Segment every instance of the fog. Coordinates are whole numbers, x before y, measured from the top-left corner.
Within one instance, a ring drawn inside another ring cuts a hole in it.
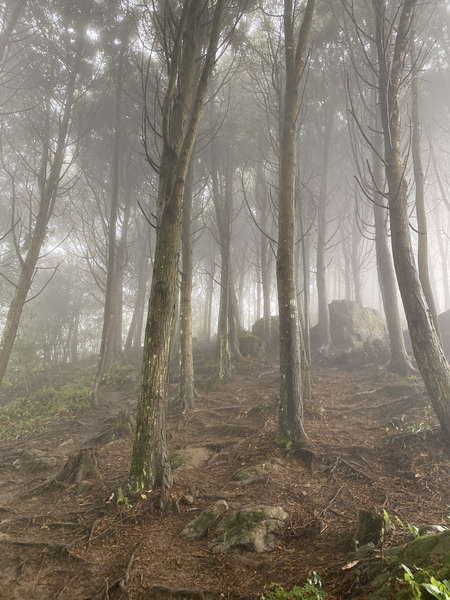
[[[155,246],[162,208],[158,203],[163,142],[173,124],[163,119],[164,98],[170,84],[166,63],[175,40],[162,40],[154,16],[164,3],[70,3],[51,1],[1,3],[0,140],[0,323],[4,376],[12,380],[25,370],[40,369],[98,354],[103,346],[105,365],[143,344],[147,302],[150,294]],[[228,332],[236,327],[250,331],[255,320],[278,313],[276,274],[280,137],[286,74],[283,31],[283,2],[250,3],[236,23],[231,23],[235,3],[229,3],[230,14],[223,27],[217,58],[204,102],[189,174],[190,218],[192,289],[192,334],[198,343],[217,339],[224,298],[228,298]],[[296,123],[295,226],[296,297],[303,327],[310,328],[320,321],[321,307],[336,299],[353,300],[384,313],[376,248],[375,207],[379,205],[390,245],[385,175],[375,184],[374,162],[381,135],[377,75],[379,67],[373,42],[375,22],[371,3],[345,1],[320,4],[313,17],[307,59],[299,84],[301,100]],[[432,292],[438,314],[450,309],[448,261],[450,193],[449,70],[449,10],[447,1],[417,6],[412,37],[415,50],[406,52],[400,91],[402,153],[408,190],[409,235],[417,257],[419,237],[427,239],[426,255]],[[417,217],[417,180],[412,151],[413,134],[418,135],[427,231]],[[399,3],[389,3],[386,18],[395,23]],[[304,4],[294,6],[295,26],[302,20]],[[186,270],[180,261],[177,281],[179,290]],[[413,114],[413,79],[417,98],[417,115]],[[398,298],[402,327],[407,326]],[[179,316],[180,299],[174,311]]]

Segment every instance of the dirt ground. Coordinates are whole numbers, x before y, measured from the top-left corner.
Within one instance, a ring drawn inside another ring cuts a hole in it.
[[[96,449],[100,473],[86,493],[77,497],[74,485],[62,483],[35,489],[61,467],[72,452],[90,445],[89,441],[105,429],[105,420],[123,410],[135,411],[138,385],[103,386],[100,409],[83,411],[52,424],[46,431],[15,442],[0,442],[0,600],[86,600],[168,598],[258,599],[266,586],[275,582],[287,589],[303,583],[314,571],[322,578],[327,599],[365,598],[367,571],[360,563],[352,565],[355,554],[354,536],[359,510],[373,507],[384,508],[396,527],[387,533],[375,556],[381,561],[384,549],[405,540],[409,532],[395,520],[414,525],[447,524],[449,511],[450,461],[440,441],[436,421],[420,380],[398,378],[373,365],[357,369],[315,366],[312,372],[313,398],[307,407],[305,422],[315,453],[312,461],[303,461],[275,446],[278,381],[277,367],[269,358],[244,359],[236,368],[230,381],[218,382],[203,364],[197,366],[198,401],[196,410],[183,415],[173,404],[169,418],[169,448],[206,447],[212,451],[211,459],[202,467],[175,471],[170,506],[165,512],[158,511],[154,493],[139,495],[125,493],[132,438],[120,437]],[[231,511],[254,504],[282,506],[290,518],[276,549],[263,555],[248,552],[213,554],[206,539],[190,543],[180,538],[180,531],[199,511],[218,499],[225,499]],[[231,477],[241,467],[265,462],[276,456],[285,468],[247,485],[238,485]],[[28,464],[19,458],[30,449],[41,450],[51,466]],[[77,380],[76,368],[65,376]],[[119,487],[127,498],[118,503]],[[171,590],[189,589],[182,595]]]

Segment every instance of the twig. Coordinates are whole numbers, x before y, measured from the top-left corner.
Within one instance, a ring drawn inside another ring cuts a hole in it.
[[[125,572],[124,583],[125,585],[129,582],[131,567],[134,560],[136,554],[140,549],[142,546],[144,542],[144,540],[142,540],[136,547],[131,556],[129,561]]]

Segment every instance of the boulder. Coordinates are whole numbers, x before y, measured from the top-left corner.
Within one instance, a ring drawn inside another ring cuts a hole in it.
[[[411,598],[410,591],[398,586],[402,579],[406,569],[411,569],[418,585],[428,581],[430,577],[434,576],[438,579],[448,579],[450,558],[450,529],[445,531],[419,537],[404,545],[390,548],[385,551],[383,561],[378,560],[373,565],[379,572],[371,582],[373,593],[363,595],[368,600],[386,600]],[[435,597],[443,598],[447,596],[440,595]]]
[[[349,348],[355,348],[363,345],[365,341],[373,342],[376,339],[383,339],[387,337],[387,331],[385,323],[379,312],[371,308],[363,307],[356,302],[345,300],[333,300],[329,305],[331,337],[333,345]]]
[[[242,481],[263,476],[267,476],[271,473],[283,471],[285,467],[276,459],[271,459],[264,463],[253,465],[239,469],[233,476],[232,479],[236,481]]]
[[[263,353],[264,349],[264,342],[262,338],[258,336],[245,331],[239,331],[238,336],[239,347],[240,351],[243,356],[259,356]]]
[[[450,309],[438,315],[438,321],[442,343],[443,349],[446,356],[449,361],[450,359]],[[403,331],[405,343],[408,353],[412,354],[413,353],[410,335],[408,329]]]
[[[187,447],[189,448],[180,449],[175,451],[170,455],[169,460],[172,470],[178,469],[183,470],[200,467],[206,464],[213,455],[213,451],[205,447]]]
[[[221,534],[210,545],[214,553],[225,552],[238,549],[259,552],[271,551],[278,545],[278,539],[276,534],[284,528],[288,515],[281,507],[259,505],[244,508],[228,515],[219,525],[216,531]]]
[[[274,348],[278,346],[279,338],[279,316],[271,316],[271,347]],[[260,337],[258,338],[264,339],[264,318],[260,318],[254,323],[252,327],[252,335]]]
[[[191,541],[199,539],[206,536],[213,528],[224,513],[228,510],[228,506],[225,500],[220,500],[209,506],[198,515],[198,517],[189,522],[184,528],[181,533],[181,538]]]
[[[442,313],[438,316],[438,322],[442,339],[443,347],[446,356],[450,359],[450,310]]]

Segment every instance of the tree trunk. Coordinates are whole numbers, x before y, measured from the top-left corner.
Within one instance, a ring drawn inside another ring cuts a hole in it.
[[[405,177],[405,165],[402,156],[400,106],[399,93],[403,75],[403,70],[414,14],[416,0],[405,0],[401,9],[397,28],[392,60],[389,59],[389,41],[386,31],[392,32],[393,30],[385,15],[385,0],[373,0],[376,19],[376,38],[379,69],[379,96],[384,142],[384,156],[388,189],[393,256],[395,269],[407,320],[415,357],[432,404],[439,421],[445,442],[450,444],[450,369],[431,320],[416,269],[410,236],[407,203],[408,189]]]
[[[139,256],[137,279],[137,288],[133,306],[133,313],[124,349],[126,355],[129,356],[132,349],[137,349],[141,347],[142,341],[142,334],[147,284],[150,278],[151,273],[150,246],[150,231],[141,234],[138,252]]]
[[[218,232],[221,262],[219,313],[218,326],[218,352],[219,364],[218,375],[219,379],[228,378],[231,373],[231,354],[229,330],[230,278],[230,256],[231,234],[232,192],[232,171],[227,159],[225,166],[225,172],[221,181],[217,158],[217,143],[213,141],[211,152],[213,199],[215,210]]]
[[[51,107],[49,98],[47,102],[46,129],[43,135],[44,145],[42,156],[42,167],[38,179],[40,195],[38,207],[33,228],[30,234],[30,240],[26,257],[21,260],[21,270],[15,292],[9,308],[0,346],[0,385],[4,378],[16,337],[23,309],[33,278],[41,249],[47,232],[47,228],[55,203],[65,155],[78,75],[81,67],[84,48],[84,37],[80,35],[76,48],[74,60],[67,87],[65,100],[53,155],[53,160],[47,176],[48,161],[51,134],[49,122]]]
[[[268,225],[268,198],[267,187],[262,166],[262,157],[261,155],[257,165],[256,184],[256,193],[260,216],[260,227],[261,227],[259,243],[260,251],[260,259],[259,261],[262,292],[264,327],[264,340],[266,352],[270,348],[271,342],[271,321],[270,298],[270,278],[269,242],[266,234]]]
[[[182,239],[182,260],[180,306],[180,367],[178,396],[184,410],[190,410],[194,408],[195,404],[194,371],[192,337],[192,290],[193,274],[191,222],[192,216],[192,197],[193,167],[191,161],[185,188],[183,202]]]
[[[436,332],[440,336],[435,300],[430,279],[428,257],[428,231],[425,202],[425,180],[422,163],[421,150],[420,96],[417,60],[413,38],[410,43],[410,53],[412,65],[411,93],[412,99],[412,113],[411,118],[412,128],[411,151],[413,162],[413,166],[415,185],[415,202],[417,219],[418,239],[418,251],[417,255],[419,276],[424,294]]]
[[[308,0],[296,45],[294,39],[293,8],[291,0],[284,0],[284,25],[286,68],[286,76],[281,135],[280,136],[280,159],[278,189],[279,198],[278,213],[278,243],[276,263],[279,310],[280,348],[280,403],[279,407],[278,440],[282,445],[295,444],[301,447],[308,447],[310,443],[303,426],[303,405],[301,379],[301,362],[298,313],[295,280],[295,202],[296,154],[299,105],[299,82],[306,61],[308,41],[314,7],[314,0]]]
[[[193,149],[206,90],[213,67],[219,38],[224,7],[224,0],[217,0],[211,25],[208,47],[203,59],[200,76],[194,89],[196,60],[198,60],[200,25],[203,13],[201,4],[195,0],[185,0],[176,32],[169,68],[167,89],[163,105],[163,148],[161,158],[158,197],[158,223],[153,273],[144,345],[143,378],[138,404],[136,433],[134,440],[129,479],[133,489],[150,489],[155,486],[161,489],[164,503],[165,490],[172,482],[166,442],[166,408],[168,393],[169,356],[175,305],[182,204],[185,180]]]
[[[413,372],[414,370],[406,350],[403,333],[401,326],[397,289],[397,285],[391,253],[389,247],[387,225],[387,216],[388,206],[384,206],[386,202],[383,192],[384,188],[383,165],[381,160],[383,141],[380,135],[374,134],[372,141],[373,150],[372,155],[373,191],[373,204],[375,228],[375,241],[378,279],[380,287],[390,344],[391,355],[387,371],[405,376]],[[374,131],[379,130],[375,124]]]

